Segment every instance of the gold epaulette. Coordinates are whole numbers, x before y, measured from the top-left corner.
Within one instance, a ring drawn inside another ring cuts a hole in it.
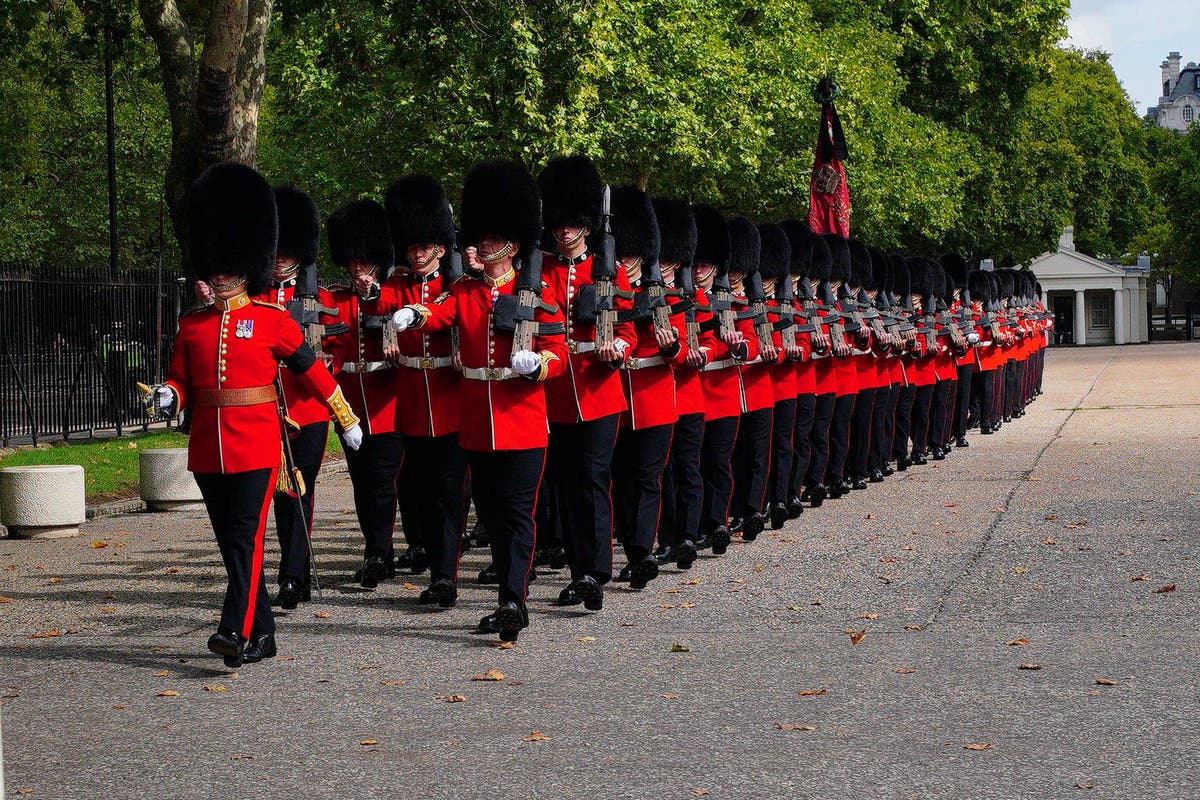
[[[252,304],[257,306],[274,308],[280,311],[286,311],[287,309],[283,306],[278,304],[260,300],[251,300]]]

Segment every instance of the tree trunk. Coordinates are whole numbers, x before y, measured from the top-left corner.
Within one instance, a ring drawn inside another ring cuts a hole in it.
[[[273,5],[272,0],[249,0],[248,23],[237,71],[234,104],[232,110],[232,122],[234,129],[234,159],[246,164],[255,165],[257,156],[257,133],[260,104],[267,73],[265,52]]]
[[[197,173],[211,165],[235,157],[234,146],[235,133],[233,119],[238,66],[247,29],[248,13],[248,0],[214,0],[199,69],[196,98],[197,112]]]

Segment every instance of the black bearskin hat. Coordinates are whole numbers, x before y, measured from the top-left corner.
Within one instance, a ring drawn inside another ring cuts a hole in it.
[[[924,298],[931,294],[933,286],[933,277],[931,267],[927,259],[916,257],[905,259],[909,274],[910,286],[910,294],[917,295]]]
[[[951,288],[963,289],[967,287],[969,268],[964,258],[960,255],[956,253],[947,253],[941,257],[940,262],[952,283]]]
[[[693,209],[697,232],[697,245],[694,259],[694,263],[706,263],[715,266],[719,277],[728,274],[730,264],[730,252],[731,246],[729,229],[725,219],[716,208],[706,205],[697,205]]]
[[[419,174],[411,174],[403,177],[392,183],[385,192],[384,205],[394,251],[396,256],[402,263],[407,261],[407,250],[410,245],[438,244],[448,250],[454,247],[455,239],[454,221],[450,206],[441,186],[434,178]]]
[[[813,280],[822,281],[830,281],[832,272],[833,254],[824,236],[820,235],[812,235],[812,255],[810,272],[807,277]]]
[[[645,192],[633,186],[613,187],[611,196],[612,230],[615,241],[615,254],[617,258],[640,257],[645,269],[660,259],[661,239],[654,206]]]
[[[838,280],[848,284],[851,280],[851,270],[849,246],[845,238],[837,234],[827,233],[819,236],[828,245],[832,258],[830,275],[828,279],[832,281]]]
[[[697,230],[696,221],[691,208],[685,201],[668,198],[654,198],[652,202],[660,234],[660,261],[682,265],[689,265],[695,256],[697,245]]]
[[[870,288],[873,280],[871,255],[866,245],[857,239],[852,239],[847,241],[851,257],[851,276],[849,285],[862,288]]]
[[[729,219],[728,224],[730,240],[730,259],[729,272],[745,275],[749,275],[758,272],[761,254],[761,239],[758,229],[748,218],[740,216]]]
[[[792,248],[787,235],[779,225],[772,223],[765,223],[758,226],[761,241],[760,272],[764,279],[788,280],[790,265],[792,258]]]
[[[222,162],[209,167],[190,187],[187,198],[187,215],[189,234],[189,254],[196,277],[206,281],[216,274],[229,274],[246,278],[248,291],[254,295],[267,286],[273,273],[278,235],[278,216],[273,191],[265,179],[252,168],[233,162]]]
[[[472,167],[465,180],[462,195],[461,223],[462,244],[475,247],[489,235],[519,244],[523,255],[537,248],[541,237],[542,223],[538,188],[529,172],[519,162],[496,160],[482,162]]]
[[[909,266],[908,260],[898,256],[891,259],[892,269],[892,291],[896,296],[901,305],[906,305],[912,292],[912,272]]]
[[[987,274],[981,270],[974,270],[969,273],[967,284],[972,300],[982,302],[989,302],[991,299],[991,283]]]
[[[891,266],[889,257],[879,248],[872,246],[868,246],[868,252],[871,260],[872,272],[871,281],[863,287],[869,290],[890,291],[890,276]]]
[[[806,224],[795,219],[785,219],[778,224],[787,236],[791,250],[791,257],[789,267],[789,273],[793,276],[808,278],[811,270],[813,258],[813,234]]]
[[[329,246],[332,260],[338,267],[347,268],[351,262],[360,262],[374,265],[384,271],[390,270],[394,264],[394,254],[384,208],[379,202],[371,199],[359,199],[342,205],[331,214],[327,222]]]
[[[1002,300],[1012,297],[1015,292],[1015,282],[1012,270],[1006,269],[996,271],[1000,284],[1000,290],[998,298]]]
[[[931,285],[934,296],[945,300],[950,297],[953,287],[945,270],[937,260],[929,259],[929,266],[931,277]]]
[[[578,155],[553,158],[540,173],[537,180],[543,203],[542,211],[544,226],[548,231],[564,226],[585,227],[596,233],[600,229],[603,204],[603,183],[592,160],[586,156]]]
[[[320,239],[320,219],[317,206],[310,196],[301,190],[291,186],[278,186],[273,190],[278,214],[279,231],[278,235],[277,256],[285,256],[294,258],[302,265],[316,264]]]

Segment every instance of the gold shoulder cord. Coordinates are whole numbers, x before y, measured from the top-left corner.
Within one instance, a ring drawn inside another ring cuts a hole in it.
[[[335,420],[341,425],[343,430],[345,430],[359,423],[359,419],[354,413],[345,399],[340,387],[337,387],[326,401],[332,412]]]

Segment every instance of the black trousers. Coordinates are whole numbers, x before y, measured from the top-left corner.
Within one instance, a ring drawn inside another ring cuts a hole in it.
[[[277,477],[278,469],[260,469],[235,473],[195,473],[195,478],[202,495],[228,577],[228,581],[219,625],[246,637],[265,635],[276,630],[265,580],[263,565],[266,522]]]
[[[946,380],[940,380],[935,383],[930,408],[930,422],[926,440],[921,449],[929,450],[935,447],[940,447],[944,444],[943,440],[947,430],[947,423],[953,400],[950,395],[951,382]]]
[[[913,410],[915,402],[917,387],[910,385],[900,387],[898,394],[894,420],[894,430],[891,453],[895,459],[906,458],[909,453],[908,447],[912,429]]]
[[[532,567],[535,544],[534,511],[546,456],[544,447],[520,450],[466,451],[465,456],[471,472],[473,497],[478,517],[489,533],[492,558],[498,577],[498,598],[500,603],[511,601],[524,605],[527,595],[527,578]]]
[[[834,478],[840,478],[844,476],[849,448],[849,440],[851,420],[855,408],[856,394],[851,394],[836,396],[833,416],[830,424],[829,443],[829,459],[826,469],[826,482]]]
[[[867,478],[876,399],[879,391],[874,387],[861,389],[856,397],[850,428],[850,448],[848,460],[848,471],[854,478]]]
[[[612,539],[611,462],[616,443],[619,415],[614,414],[591,421],[569,424],[551,424],[546,461],[548,483],[556,496],[556,508],[561,517],[564,542],[573,580],[589,574],[603,584],[612,578]]]
[[[956,437],[965,437],[967,431],[971,400],[972,388],[973,366],[969,364],[957,366],[957,392],[955,398],[952,434]]]
[[[981,425],[992,427],[996,417],[996,384],[997,370],[984,370],[980,374],[980,417]]]
[[[660,546],[673,545],[684,540],[696,541],[699,529],[704,491],[704,483],[701,476],[701,453],[705,429],[703,412],[681,416],[674,426],[669,462],[664,472],[662,506],[658,535]]]
[[[790,495],[798,496],[801,492],[801,488],[808,474],[812,451],[810,440],[815,419],[816,405],[816,395],[812,393],[803,393],[796,396],[795,421],[793,431],[793,460],[789,482]]]
[[[278,574],[279,584],[289,579],[307,587],[310,582],[309,536],[314,516],[315,485],[327,444],[329,423],[321,422],[302,426],[290,442],[294,464],[300,470],[306,490],[305,494],[299,498],[278,494],[274,501],[274,512],[281,553]]]
[[[913,454],[926,452],[929,436],[931,407],[935,389],[935,384],[916,387],[912,409],[911,433],[912,449]]]
[[[837,397],[834,393],[824,393],[815,396],[814,416],[810,437],[810,456],[809,465],[804,483],[810,487],[820,484],[824,484],[830,452],[830,435]]]
[[[786,504],[789,498],[792,465],[795,457],[794,444],[794,437],[797,403],[796,398],[789,398],[775,402],[774,406],[770,468],[767,489],[767,505]]]
[[[627,429],[619,432],[613,459],[613,499],[615,530],[631,563],[648,555],[653,551],[662,503],[662,487],[663,473],[668,461],[674,424],[666,424],[637,430]]]
[[[881,470],[890,452],[887,448],[889,422],[888,417],[889,409],[893,408],[892,399],[895,387],[890,385],[878,387],[873,407],[870,443],[868,461],[868,471]]]
[[[458,433],[452,433],[437,437],[405,436],[403,458],[399,473],[401,515],[409,545],[427,549],[432,582],[442,579],[456,581],[458,568],[461,539],[465,526],[465,506],[466,460],[458,444]]]
[[[403,452],[402,435],[398,432],[365,435],[358,451],[345,447],[347,465],[352,483],[356,514],[365,540],[364,557],[390,557],[393,551],[392,543],[397,509],[397,479]]]
[[[884,436],[882,453],[884,462],[895,458],[894,451],[894,445],[900,400],[904,387],[902,381],[892,385],[889,389],[884,421]]]
[[[774,406],[742,413],[732,458],[734,486],[731,502],[735,516],[745,516],[762,510],[767,492],[767,486],[771,465],[773,416]]]
[[[740,417],[734,416],[706,421],[701,456],[701,472],[704,488],[699,531],[703,537],[710,536],[716,529],[727,525],[729,508],[733,487],[731,463]]]
[[[1009,359],[1006,364],[1005,381],[1005,416],[1011,418],[1018,409],[1018,379],[1019,375],[1018,362],[1014,359]]]

